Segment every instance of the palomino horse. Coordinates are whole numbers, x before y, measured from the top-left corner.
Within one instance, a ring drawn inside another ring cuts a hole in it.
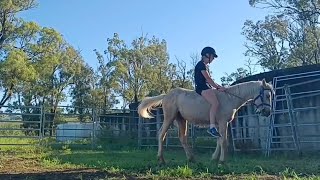
[[[165,163],[163,155],[163,142],[165,139],[167,131],[170,125],[176,120],[176,124],[179,129],[179,138],[189,161],[193,161],[194,159],[193,155],[187,143],[187,122],[188,122],[200,127],[209,127],[209,118],[210,104],[201,96],[195,92],[196,91],[180,88],[175,88],[168,93],[157,96],[145,98],[138,106],[138,112],[141,117],[148,118],[153,118],[149,110],[158,107],[162,105],[164,116],[163,124],[158,137],[158,156],[159,163]],[[273,87],[263,79],[262,81],[253,81],[242,83],[228,87],[225,92],[216,91],[217,97],[220,103],[216,117],[218,124],[218,129],[222,137],[218,138],[217,145],[215,151],[212,155],[212,158],[224,163],[227,146],[227,131],[228,123],[232,121],[237,110],[249,101],[252,101],[256,109],[256,113],[260,113],[264,116],[269,116],[271,111],[271,98],[274,93]]]

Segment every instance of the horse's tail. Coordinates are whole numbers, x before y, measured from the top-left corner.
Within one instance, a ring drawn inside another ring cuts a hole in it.
[[[161,95],[152,97],[148,97],[146,98],[139,104],[138,109],[138,113],[141,117],[146,118],[153,118],[153,116],[151,112],[150,114],[150,109],[152,109],[158,107],[162,104],[162,101],[165,96],[165,94],[163,94]]]

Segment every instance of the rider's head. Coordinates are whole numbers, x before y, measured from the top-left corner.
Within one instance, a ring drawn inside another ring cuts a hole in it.
[[[202,60],[206,63],[210,63],[214,60],[213,59],[218,57],[215,50],[211,47],[208,46],[208,47],[203,48],[201,52]]]

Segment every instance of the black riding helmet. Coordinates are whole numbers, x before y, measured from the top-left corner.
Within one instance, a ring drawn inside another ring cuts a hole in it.
[[[215,50],[211,47],[208,46],[208,47],[203,48],[201,52],[202,57],[203,56],[206,56],[206,54],[212,54],[216,59],[218,57]]]

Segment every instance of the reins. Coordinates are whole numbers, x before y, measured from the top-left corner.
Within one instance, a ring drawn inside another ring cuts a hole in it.
[[[261,88],[259,95],[252,100],[247,102],[247,103],[249,102],[255,106],[257,107],[265,105],[267,106],[271,106],[270,105],[264,102],[264,98],[263,96],[264,90],[268,90],[270,89],[266,89],[262,87]],[[227,91],[222,91],[228,94],[238,98],[245,101],[247,100],[239,96],[229,92],[226,90]],[[255,101],[259,98],[260,98],[262,103],[258,105],[255,104]]]

